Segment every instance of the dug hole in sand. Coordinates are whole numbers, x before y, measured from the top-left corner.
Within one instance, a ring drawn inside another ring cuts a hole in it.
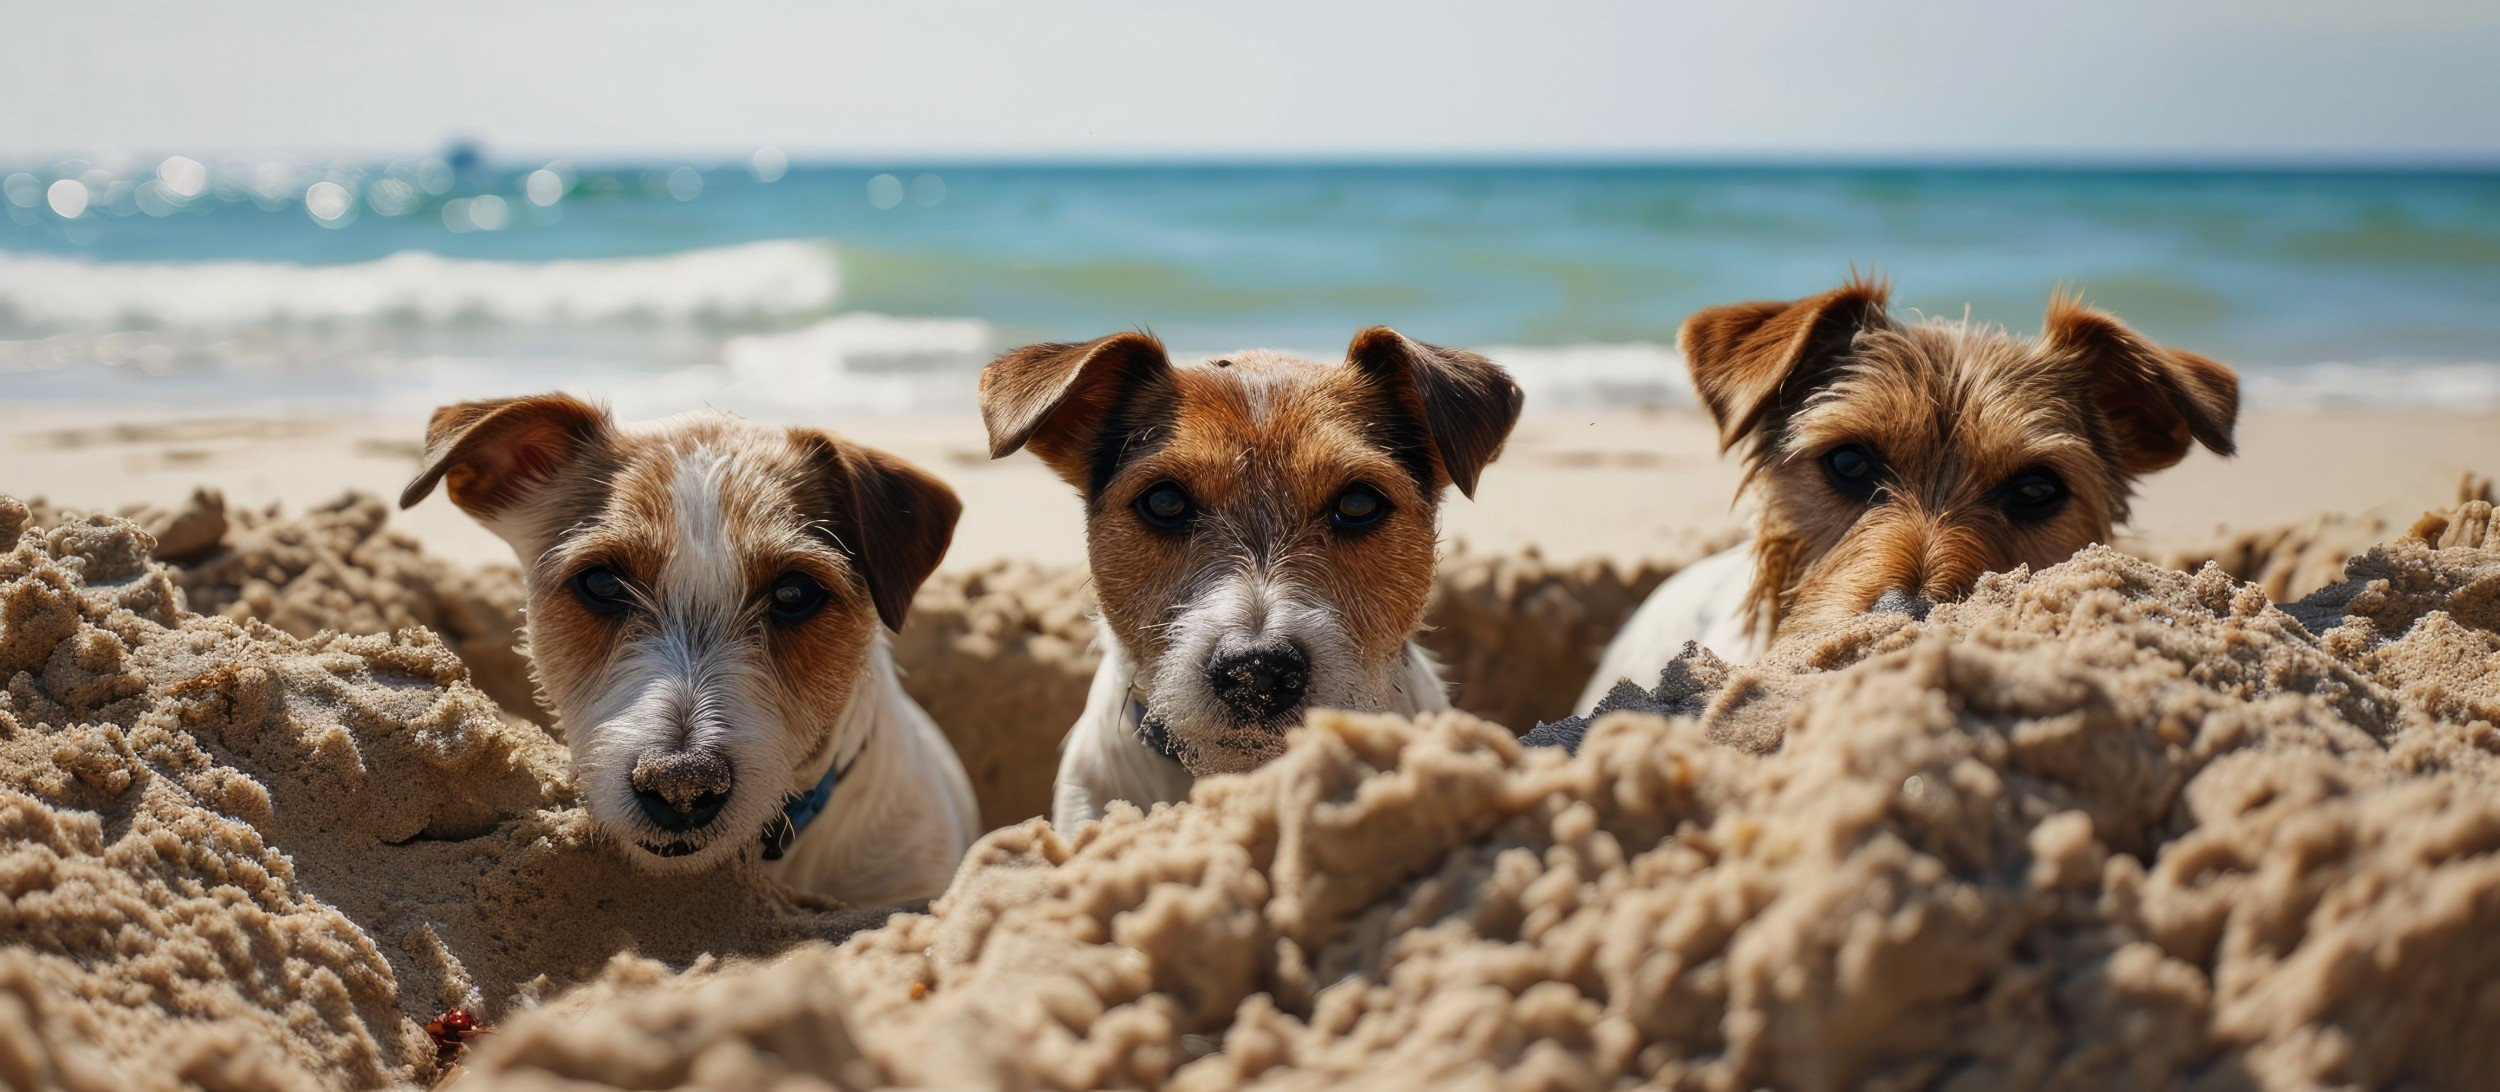
[[[2480,502],[2456,507],[2350,562],[2348,582],[2282,608],[2217,567],[2186,575],[2099,548],[2042,573],[1989,578],[1969,603],[1788,644],[1748,669],[1684,660],[1639,704],[1663,714],[1603,717],[1576,758],[1519,747],[1510,731],[1470,717],[1321,717],[1269,768],[1203,783],[1192,803],[1063,834],[1033,822],[990,835],[934,908],[830,944],[866,919],[793,903],[752,883],[642,876],[601,849],[565,796],[560,743],[489,702],[434,635],[295,636],[255,620],[188,615],[144,532],[92,517],[22,533],[23,509],[0,506],[0,786],[1,1080],[93,1087],[419,1084],[440,1077],[422,1022],[451,1004],[501,1022],[467,1058],[458,1086],[989,1083],[1066,1086],[1639,1081],[1700,1087],[1882,1083],[2471,1083],[2500,1065],[2500,794],[2500,549]],[[1005,572],[955,586],[914,672],[957,671],[958,710],[977,710],[982,680],[1040,686],[1087,658],[1067,636],[1082,591]],[[1478,610],[1542,601],[1545,621],[1571,616],[1571,580],[1495,558]],[[315,560],[269,587],[355,585]],[[1536,685],[1489,686],[1520,709],[1551,702]],[[1450,626],[1453,659],[1500,655]],[[1610,594],[1636,603],[1647,573]]]

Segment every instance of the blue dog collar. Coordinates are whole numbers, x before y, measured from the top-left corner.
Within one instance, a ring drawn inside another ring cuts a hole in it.
[[[768,826],[763,836],[763,860],[780,860],[800,834],[825,810],[838,784],[865,749],[864,743],[850,760],[836,765],[808,791],[791,795],[783,806],[781,823]]]

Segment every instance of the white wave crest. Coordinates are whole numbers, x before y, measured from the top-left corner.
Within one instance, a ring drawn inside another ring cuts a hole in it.
[[[723,365],[739,380],[800,381],[811,375],[869,370],[922,370],[980,360],[991,348],[992,332],[989,324],[975,319],[907,317],[858,312],[834,316],[804,328],[780,333],[743,335],[726,340],[720,353]]]
[[[229,328],[278,323],[401,321],[432,323],[475,321],[515,324],[633,320],[745,319],[818,313],[832,306],[841,285],[836,255],[824,244],[773,241],[642,258],[512,261],[449,258],[422,252],[405,252],[370,262],[330,266],[234,261],[159,263],[96,262],[41,255],[0,253],[0,315],[36,329],[95,329],[122,326]]]
[[[2500,363],[2392,359],[2358,363],[2334,362],[2239,369],[2244,401],[2255,407],[2317,410],[2330,409],[2388,409],[2480,412],[2500,407]]]
[[[1623,342],[1534,347],[1496,346],[1478,352],[1507,369],[1522,388],[1529,409],[1609,407],[1691,404],[1693,397],[1684,358],[1673,347],[1649,342]]]
[[[979,371],[997,348],[990,324],[975,319],[903,317],[850,312],[786,333],[746,335],[729,339],[721,349],[722,398],[759,407],[778,404],[835,412],[897,413],[968,408],[972,405]]]
[[[997,347],[991,326],[976,319],[902,317],[863,312],[840,314],[792,331],[731,337],[719,344],[716,361],[644,373],[593,364],[516,368],[500,358],[426,360],[427,396],[434,403],[529,393],[555,386],[598,395],[624,419],[656,418],[706,404],[764,422],[791,423],[841,417],[967,411],[973,406],[978,374]]]

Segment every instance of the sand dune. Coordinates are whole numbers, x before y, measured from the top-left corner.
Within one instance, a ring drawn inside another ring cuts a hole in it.
[[[229,511],[208,495],[127,521],[0,505],[0,818],[12,835],[0,861],[0,1080],[97,1088],[425,1083],[441,1076],[424,1021],[458,1005],[501,1023],[468,1061],[476,1084],[727,1082],[803,1075],[831,1082],[1326,1083],[1362,1075],[1571,1083],[1630,1077],[1700,1087],[1934,1080],[2459,1082],[2500,1062],[2475,1030],[2500,1017],[2489,932],[2500,923],[2500,556],[2487,503],[2467,502],[2404,531],[2338,518],[2135,552],[2217,565],[2190,576],[2103,549],[2039,574],[2000,577],[1922,626],[1886,621],[1797,643],[1742,672],[1686,663],[1654,704],[1674,718],[1608,717],[1577,759],[1517,747],[1512,730],[1563,713],[1605,636],[1650,586],[1725,537],[1704,534],[1642,566],[1554,565],[1528,554],[1452,558],[1427,636],[1481,718],[1322,718],[1271,768],[1206,784],[1194,804],[1066,835],[1034,822],[993,833],[935,909],[834,944],[879,916],[797,904],[746,879],[641,877],[598,846],[567,794],[560,741],[536,725],[510,634],[518,577],[434,561],[358,497],[294,517]],[[995,823],[1039,811],[1055,747],[1092,668],[1082,572],[1005,562],[933,581],[897,649],[915,692],[956,739]],[[2350,560],[2351,582],[2275,607],[2342,566],[2362,536],[2393,539]]]

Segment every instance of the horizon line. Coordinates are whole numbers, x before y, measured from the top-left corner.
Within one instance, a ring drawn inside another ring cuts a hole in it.
[[[2500,173],[2500,150],[2262,149],[2207,151],[2101,148],[1994,151],[1919,149],[1885,150],[1696,149],[1682,150],[1423,150],[1392,152],[1171,150],[1162,152],[1110,151],[832,150],[769,144],[685,146],[500,146],[455,138],[424,147],[142,147],[0,150],[0,165],[17,169],[75,161],[160,159],[179,154],[207,160],[230,158],[368,162],[434,156],[465,148],[490,168],[518,169],[566,159],[578,163],[721,165],[744,162],[766,147],[782,152],[791,169],[1060,168],[1440,168],[1910,170],[2256,173]]]

